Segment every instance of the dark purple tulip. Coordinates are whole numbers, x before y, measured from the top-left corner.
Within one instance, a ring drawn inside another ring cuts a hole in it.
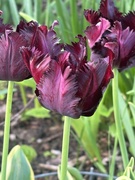
[[[52,58],[56,56],[56,58],[59,52],[60,52],[63,45],[58,42],[60,41],[56,36],[56,32],[53,30],[56,25],[58,25],[58,22],[56,21],[55,20],[50,28],[46,27],[48,26],[43,25],[39,26],[38,23],[32,21],[28,23],[24,22],[20,22],[20,23],[17,28],[17,32],[18,32],[23,35],[26,40],[27,38],[27,40],[30,45],[30,47],[35,47],[39,51],[44,54],[50,54]]]
[[[121,12],[119,12],[119,11],[115,6],[113,0],[101,0],[100,6],[98,11],[96,11],[89,9],[84,11],[85,18],[86,18],[89,23],[93,24],[97,24],[99,21],[99,20],[101,17],[106,19],[110,21],[112,23],[116,20],[120,20],[123,16]]]
[[[108,42],[106,42],[104,46],[110,49],[114,54],[114,56],[113,65],[117,67],[120,71],[130,67],[135,66],[135,33],[132,29],[131,32],[129,27],[123,30],[120,22],[116,21],[114,27],[112,28],[111,29],[109,34],[107,35],[106,36]]]
[[[0,19],[0,80],[20,81],[30,77],[30,74],[23,61],[22,56],[20,52],[20,47],[24,46],[28,46],[28,45],[25,39],[19,33],[15,32],[13,32],[12,27],[9,25],[5,25],[2,23],[2,19]]]
[[[88,116],[92,115],[96,109],[99,103],[103,93],[110,80],[112,77],[112,73],[110,61],[109,57],[103,58],[99,58],[92,62],[86,62],[86,45],[85,38],[79,36],[79,42],[75,43],[72,43],[72,45],[65,45],[64,50],[61,47],[61,51],[57,52],[57,56],[55,56],[49,49],[47,53],[39,52],[36,48],[23,48],[22,51],[23,58],[32,75],[37,83],[36,94],[41,104],[45,107],[53,111],[55,111],[63,115],[69,116],[73,118],[79,118],[81,115]],[[48,39],[52,45],[54,53],[59,45],[60,44],[55,43],[58,41],[51,40],[55,37]],[[46,52],[46,47],[43,48]],[[54,44],[51,43],[54,42]]]
[[[54,30],[54,26],[58,24],[59,23],[55,21],[49,29],[46,25],[38,26],[38,24],[33,22],[27,23],[22,22],[20,26],[19,24],[17,31],[25,37],[30,44],[30,48],[25,48],[27,49],[26,51],[24,47],[23,49],[27,52],[24,54],[23,54],[25,61],[26,65],[37,83],[38,83],[40,79],[44,72],[45,71],[49,68],[48,63],[53,59],[57,60],[58,56],[62,53],[63,44],[61,44],[59,39],[57,38],[56,33]],[[30,60],[29,57],[33,58],[32,57],[34,53],[34,57],[32,65],[30,67],[29,60]]]
[[[88,22],[92,23],[91,24],[85,31],[86,37],[87,37],[90,48],[92,48],[92,59],[98,54],[103,57],[105,57],[109,56],[113,57],[112,60],[113,67],[117,67],[120,71],[130,67],[135,66],[135,16],[134,12],[130,12],[129,14],[125,15],[124,15],[120,12],[118,10],[114,5],[113,1],[111,0],[101,0],[101,2],[100,7],[98,11],[86,10],[85,10],[84,14]]]

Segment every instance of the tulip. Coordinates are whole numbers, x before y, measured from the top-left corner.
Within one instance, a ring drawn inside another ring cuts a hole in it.
[[[28,46],[28,44],[26,40],[20,34],[16,32],[13,32],[11,25],[6,24],[6,25],[2,23],[2,19],[0,19],[0,80],[15,81],[21,81],[30,77],[32,77],[31,76],[22,59],[22,57],[20,51],[20,47],[24,46]],[[2,12],[1,13],[2,15]]]
[[[109,56],[104,58],[99,57],[96,61],[91,62],[87,60],[86,53],[86,40],[83,36],[78,36],[80,42],[73,43],[70,45],[61,45],[58,40],[54,31],[52,27],[44,33],[44,39],[45,43],[41,43],[43,47],[36,48],[31,46],[31,48],[22,48],[21,52],[25,63],[27,67],[31,73],[37,84],[36,94],[41,104],[46,108],[59,113],[62,115],[68,116],[74,118],[79,118],[81,115],[86,116],[91,116],[95,111],[99,103],[105,89],[113,75],[112,73],[110,60]],[[41,35],[39,32],[37,36]],[[41,37],[36,37],[39,39]],[[35,44],[32,42],[33,46]]]
[[[91,59],[95,59],[93,58],[98,54],[103,57],[111,56],[113,69],[114,68],[116,67],[119,71],[121,71],[130,67],[135,66],[135,22],[134,24],[135,18],[135,14],[132,12],[128,13],[127,15],[123,15],[114,5],[113,1],[111,0],[101,0],[101,2],[100,7],[98,11],[89,10],[85,10],[84,13],[85,16],[87,21],[91,23],[91,26],[88,26],[85,31],[86,36],[88,40],[88,44],[91,49],[92,47]]]

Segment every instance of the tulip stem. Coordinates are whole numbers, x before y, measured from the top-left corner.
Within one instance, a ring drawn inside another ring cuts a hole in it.
[[[119,103],[118,86],[118,70],[116,69],[114,69],[114,75],[112,87],[113,94],[113,98],[114,114],[116,126],[116,129],[119,143],[122,156],[124,168],[126,168],[126,167],[128,163],[128,155],[126,147],[125,138],[124,140],[124,135],[122,127],[122,123],[120,115]]]
[[[14,83],[10,81],[8,83],[8,91],[7,96],[6,107],[5,120],[4,129],[3,144],[2,162],[1,169],[1,180],[6,180],[6,174],[7,160],[9,145],[9,141],[10,127],[10,123],[11,111],[12,105],[13,89]]]
[[[62,148],[62,152],[61,167],[60,176],[60,180],[65,180],[67,175],[67,169],[68,159],[69,143],[70,131],[71,119],[67,117],[66,116],[64,122],[63,137]]]

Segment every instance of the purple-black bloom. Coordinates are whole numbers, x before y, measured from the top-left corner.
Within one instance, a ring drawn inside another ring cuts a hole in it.
[[[135,65],[135,16],[134,12],[130,12],[126,15],[122,14],[114,5],[114,2],[111,0],[101,0],[101,2],[100,7],[98,11],[89,10],[85,10],[84,14],[87,20],[87,21],[91,23],[91,26],[88,26],[85,32],[90,48],[92,48],[92,59],[99,54],[99,56],[105,57],[109,56],[112,57],[112,61],[113,67],[117,67],[120,71],[126,69]]]
[[[25,56],[29,56],[25,58],[25,63],[30,72],[37,83],[39,82],[40,78],[44,71],[46,71],[48,68],[48,63],[53,59],[57,60],[58,56],[62,53],[61,51],[63,47],[63,44],[60,43],[60,39],[57,38],[56,33],[54,30],[54,26],[58,24],[57,20],[56,22],[55,20],[54,22],[50,28],[44,25],[39,26],[36,22],[31,21],[31,22],[28,23],[24,22],[20,22],[20,23],[17,28],[17,31],[26,38],[30,45],[30,47],[25,49],[28,49],[28,51],[25,55]],[[32,65],[29,64],[30,59],[28,58],[32,56],[33,56],[33,51],[35,55]],[[30,52],[29,50],[30,48],[31,50]],[[28,62],[26,62],[27,59]],[[37,60],[38,58],[38,62]]]
[[[56,36],[53,26],[49,29],[45,29],[48,27],[39,26],[37,36],[37,38],[41,40],[41,45],[38,49],[37,43],[40,43],[35,41],[35,47],[33,41],[31,48],[22,48],[22,55],[27,67],[31,73],[37,84],[36,94],[41,104],[45,107],[53,111],[55,111],[63,115],[69,116],[75,118],[79,118],[81,115],[88,116],[92,115],[96,109],[99,103],[102,96],[103,92],[108,84],[113,75],[112,74],[110,59],[109,57],[102,58],[100,57],[93,62],[87,62],[86,51],[86,45],[85,38],[79,35],[79,42],[68,45],[64,45],[60,44],[59,40]],[[47,30],[42,32],[42,28]]]
[[[3,24],[2,19],[0,19],[0,80],[20,81],[21,81],[25,79],[31,77],[30,74],[23,61],[22,56],[20,52],[20,47],[24,46],[28,46],[28,45],[25,39],[19,33],[15,32],[13,32],[11,25],[6,24],[8,25]]]

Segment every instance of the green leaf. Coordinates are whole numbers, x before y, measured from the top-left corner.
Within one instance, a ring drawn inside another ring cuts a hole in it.
[[[130,161],[127,166],[125,170],[125,171],[122,176],[119,177],[115,180],[134,180],[135,178],[135,172],[133,172],[134,168],[134,159],[135,158],[131,157]]]
[[[25,116],[35,117],[36,118],[49,118],[50,116],[49,111],[50,113],[50,111],[42,107],[38,107],[40,108],[33,108],[27,111],[26,110]]]
[[[100,107],[99,105],[100,109],[99,107],[99,112],[101,115],[105,117],[109,117],[113,111],[113,107],[109,108],[107,108],[103,103]]]
[[[30,162],[31,162],[36,158],[37,154],[35,149],[31,146],[25,145],[21,145],[21,147],[24,153],[29,161]]]
[[[106,171],[102,163],[101,158],[100,151],[96,141],[97,139],[98,130],[100,119],[98,112],[97,110],[94,115],[91,117],[80,117],[77,121],[73,120],[71,124],[78,137],[81,144],[87,153],[90,159],[93,158],[97,158],[97,161],[95,162],[95,166],[99,168],[101,172],[106,172]],[[96,122],[95,120],[96,118]]]
[[[83,180],[83,178],[81,174],[76,168],[72,167],[67,167],[67,176],[65,180]],[[61,169],[61,165],[59,165],[58,170],[58,177],[60,180]]]
[[[131,179],[126,176],[122,176],[120,177],[119,177],[115,180],[133,180]]]
[[[6,180],[34,180],[34,174],[32,169],[24,153],[23,152],[23,151],[19,145],[18,145],[13,148],[8,156],[7,167],[7,173]]]
[[[15,26],[18,25],[18,24],[20,20],[20,18],[18,12],[17,5],[15,1],[16,0],[8,0],[10,8],[10,10],[12,15],[12,19],[13,21]]]
[[[67,176],[68,180],[83,180],[83,178],[81,174],[78,169],[77,169],[73,167],[68,167],[67,169],[68,173],[67,171]]]
[[[122,95],[119,90],[119,101],[120,105],[119,103],[121,118],[123,123],[128,139],[130,143],[131,148],[134,156],[135,156],[135,147],[134,149],[135,145],[135,134],[133,129],[130,115],[129,110],[127,104]]]
[[[133,121],[135,127],[135,105],[131,102],[129,102],[129,106],[133,117],[134,123]]]
[[[32,21],[36,21],[33,17],[25,13],[21,12],[19,13],[22,18],[23,18],[28,22],[34,20]]]
[[[25,11],[28,15],[32,16],[33,12],[33,10],[32,1],[28,0],[23,0],[23,4]]]
[[[24,86],[33,88],[34,90],[36,88],[36,84],[34,80],[33,79],[33,78],[19,82],[15,82],[18,84],[20,84]]]

